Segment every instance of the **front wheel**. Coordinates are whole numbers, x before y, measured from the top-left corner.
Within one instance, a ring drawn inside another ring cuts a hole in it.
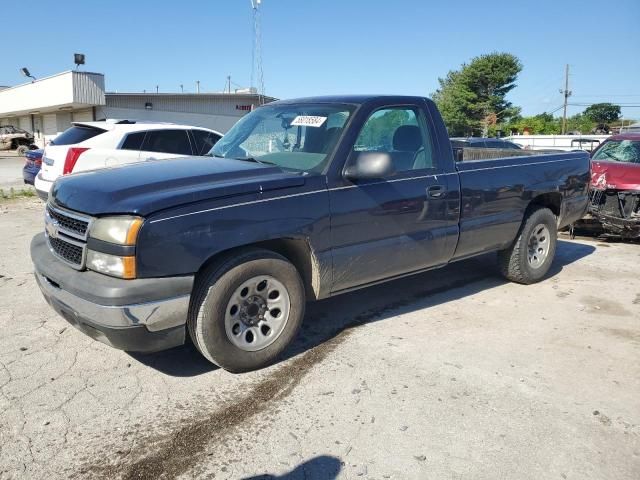
[[[515,241],[509,248],[502,250],[498,253],[499,264],[502,275],[514,282],[525,284],[531,284],[542,280],[550,268],[555,255],[557,239],[557,225],[555,216],[548,208],[540,208],[531,212],[525,218]]]
[[[286,258],[272,252],[252,249],[241,253],[223,262],[214,265],[204,272],[196,283],[188,324],[190,336],[197,348],[208,360],[231,372],[243,372],[257,369],[271,364],[293,340],[302,322],[305,308],[304,286],[296,269]]]

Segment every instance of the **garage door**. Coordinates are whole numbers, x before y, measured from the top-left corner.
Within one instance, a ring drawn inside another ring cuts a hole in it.
[[[19,128],[20,128],[29,132],[33,131],[32,130],[31,120],[30,116],[22,116],[24,117],[19,117]]]
[[[56,115],[57,119],[57,132],[60,133],[66,130],[71,126],[72,116],[70,112],[61,112]]]
[[[84,122],[93,121],[93,112],[90,108],[89,110],[82,110],[73,112],[73,121],[76,122]]]
[[[57,136],[57,126],[56,113],[52,114],[47,114],[43,115],[43,132],[46,143],[51,140]]]

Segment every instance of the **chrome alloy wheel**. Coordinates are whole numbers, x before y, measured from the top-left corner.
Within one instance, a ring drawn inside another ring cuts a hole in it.
[[[257,351],[265,348],[272,344],[281,334],[288,320],[290,311],[290,298],[286,287],[272,276],[263,275],[252,278],[242,283],[234,292],[229,300],[225,314],[225,330],[230,341],[237,347],[245,351]]]
[[[528,241],[528,249],[527,253],[529,265],[533,268],[536,269],[543,265],[549,253],[550,241],[550,233],[548,227],[542,223],[535,226]]]

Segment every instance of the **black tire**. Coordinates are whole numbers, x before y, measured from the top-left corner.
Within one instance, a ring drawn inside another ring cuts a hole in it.
[[[238,252],[234,255],[212,265],[204,271],[196,281],[187,323],[189,334],[196,347],[205,358],[224,369],[234,373],[244,372],[258,369],[272,364],[292,341],[295,337],[303,320],[305,308],[305,295],[304,286],[296,268],[285,258],[273,252],[259,249],[249,249]],[[268,275],[276,279],[286,287],[290,300],[289,316],[282,331],[272,343],[261,350],[253,351],[246,351],[233,344],[227,334],[225,327],[225,316],[228,303],[236,289],[249,279],[261,275]]]
[[[24,156],[29,149],[27,145],[18,145],[17,150],[16,148],[16,153],[21,156]]]
[[[498,260],[501,273],[506,279],[523,284],[531,284],[542,280],[548,272],[555,255],[557,239],[557,222],[556,217],[548,208],[539,208],[530,212],[524,219],[514,243],[508,248],[498,252]],[[541,225],[546,226],[548,233],[548,244],[544,260],[538,266],[533,266],[529,259],[529,242],[536,231],[540,231]]]

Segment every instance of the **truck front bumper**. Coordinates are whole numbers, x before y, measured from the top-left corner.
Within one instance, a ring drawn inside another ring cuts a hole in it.
[[[184,344],[186,331],[185,327],[189,305],[190,294],[194,276],[127,280],[117,279],[89,271],[77,271],[56,258],[49,249],[44,234],[38,234],[31,242],[31,254],[35,269],[36,280],[46,300],[56,312],[75,327],[92,338],[118,349],[141,352],[154,352]]]

